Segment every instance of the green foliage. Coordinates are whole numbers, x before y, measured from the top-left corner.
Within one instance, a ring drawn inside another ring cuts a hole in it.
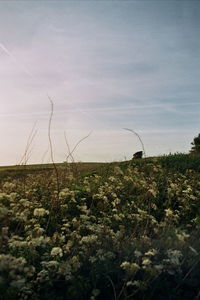
[[[198,134],[198,136],[194,138],[193,142],[191,144],[193,145],[190,152],[194,154],[200,154],[200,134]]]
[[[162,156],[157,159],[158,162],[167,170],[169,170],[175,172],[179,172],[184,173],[190,170],[200,172],[200,156],[192,154],[188,154],[178,153],[177,154]]]
[[[200,174],[195,166],[198,158],[190,155],[178,154],[173,156],[129,162],[111,164],[95,171],[84,169],[84,173],[76,176],[70,170],[60,169],[60,188],[59,199],[56,194],[56,179],[51,169],[46,177],[42,172],[27,174],[25,179],[16,177],[2,181],[0,193],[0,299],[60,300],[69,299],[115,299],[119,300],[132,299],[194,299],[199,295],[200,275],[200,243],[199,239],[200,227]]]

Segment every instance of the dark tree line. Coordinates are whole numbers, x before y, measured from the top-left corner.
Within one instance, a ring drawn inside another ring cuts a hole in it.
[[[198,136],[194,138],[192,143],[191,143],[192,145],[192,149],[191,147],[190,153],[195,154],[200,154],[200,134],[198,134]]]

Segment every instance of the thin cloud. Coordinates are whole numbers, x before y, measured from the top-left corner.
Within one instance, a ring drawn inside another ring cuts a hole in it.
[[[147,1],[121,1],[115,3],[98,1],[81,1],[77,3],[65,1],[57,3],[45,0],[42,5],[34,1],[28,3],[22,2],[2,3],[0,12],[1,60],[0,100],[1,136],[5,146],[1,156],[2,162],[12,162],[12,156],[8,156],[8,148],[20,149],[20,144],[34,120],[38,118],[38,146],[32,159],[36,161],[47,147],[45,137],[49,112],[47,90],[54,102],[54,116],[52,132],[52,138],[56,140],[57,152],[63,147],[61,133],[65,130],[80,129],[73,132],[75,140],[82,136],[85,130],[95,129],[98,133],[91,138],[93,142],[89,141],[80,150],[78,158],[83,159],[91,157],[95,160],[115,157],[114,153],[119,150],[117,157],[124,151],[123,142],[126,144],[127,152],[132,151],[131,139],[118,132],[112,139],[109,135],[114,129],[124,127],[133,128],[143,134],[147,140],[147,153],[156,154],[166,150],[168,143],[172,149],[186,150],[194,133],[199,131],[198,113],[200,88],[199,84],[200,72],[200,42],[199,38],[200,6],[198,2],[172,1]],[[21,140],[15,135],[10,138],[13,128],[17,128]],[[121,148],[117,148],[118,134],[122,140]],[[103,147],[99,150],[95,147],[99,142]],[[108,144],[105,155],[103,146]],[[19,4],[21,9],[15,9]],[[176,138],[180,133],[181,139]]]
[[[9,48],[5,47],[1,42],[0,44],[0,48],[4,53],[8,55],[15,65],[23,71],[24,73],[32,78],[34,77],[32,73],[20,62],[19,61],[8,49]]]

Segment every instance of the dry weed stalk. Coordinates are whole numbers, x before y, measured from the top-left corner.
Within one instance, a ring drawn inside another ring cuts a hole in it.
[[[75,160],[73,154],[76,149],[80,143],[86,139],[91,135],[92,131],[88,134],[88,135],[82,138],[77,142],[71,152],[70,147],[67,139],[66,132],[64,132],[65,143],[66,143],[68,150],[68,154],[66,158],[66,162],[68,163],[68,159],[71,158],[71,161],[75,168],[75,172],[77,175],[78,171],[77,166],[76,167]]]
[[[73,173],[77,175],[78,174],[78,170],[76,164],[75,165],[75,160],[71,152],[70,147],[70,146],[67,139],[66,133],[64,130],[64,136],[65,142],[67,146],[68,154],[66,158],[67,168],[68,166],[70,171],[70,164],[68,164],[68,160],[69,156],[71,158],[72,168]]]
[[[41,164],[43,164],[46,156],[49,150],[49,146],[47,150],[46,149],[42,156]]]
[[[66,158],[66,162],[68,163],[68,158],[70,157],[72,162],[74,163],[75,161],[71,151],[70,148],[67,138],[66,133],[64,130],[64,135],[66,146],[67,144],[68,154]]]
[[[79,140],[75,145],[72,151],[70,151],[69,145],[66,138],[66,133],[65,136],[65,141],[67,145],[69,153],[67,157],[66,158],[66,162],[70,156],[71,157],[73,162],[74,162],[74,160],[73,155],[72,155],[80,143],[84,141],[86,139],[91,135],[92,131],[89,133],[89,134]]]
[[[35,128],[37,122],[35,122],[28,137],[28,138],[25,149],[24,154],[23,154],[21,159],[18,165],[21,167],[22,165],[23,171],[22,169],[23,173],[21,174],[23,174],[22,178],[23,180],[24,194],[26,191],[26,166],[32,152],[33,148],[32,144],[35,137],[37,133],[37,129],[36,131]]]
[[[37,129],[36,131],[35,129],[37,122],[35,122],[28,137],[27,143],[25,149],[24,153],[19,163],[19,165],[26,165],[28,161],[28,160],[30,157],[30,155],[33,149],[33,146],[30,150],[30,148],[37,133]]]
[[[123,128],[123,129],[131,132],[137,136],[142,146],[143,151],[144,155],[145,159],[146,158],[146,154],[144,145],[142,140],[139,134],[133,130],[128,128]]]
[[[52,141],[51,136],[51,126],[53,115],[54,109],[54,105],[52,99],[48,96],[50,95],[47,95],[51,105],[51,111],[49,119],[48,128],[48,135],[50,150],[51,159],[55,172],[56,176],[57,192],[57,200],[59,200],[60,185],[59,180],[59,176],[57,167],[54,160],[53,149]]]

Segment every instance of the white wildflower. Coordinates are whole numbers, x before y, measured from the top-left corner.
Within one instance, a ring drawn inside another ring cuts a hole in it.
[[[124,262],[120,265],[122,269],[123,269],[129,273],[133,274],[137,272],[140,268],[140,267],[137,263],[133,263],[125,261],[126,262]]]
[[[179,241],[184,242],[185,242],[186,239],[189,238],[190,235],[185,233],[186,232],[179,232],[181,233],[176,233],[176,235]]]
[[[165,209],[165,213],[166,217],[168,217],[169,218],[174,216],[173,211],[169,208],[170,209]]]
[[[85,244],[89,243],[93,243],[97,241],[98,237],[96,235],[92,234],[87,236],[82,237],[81,242],[83,243],[87,243]]]
[[[63,256],[63,252],[61,248],[59,247],[55,247],[53,248],[52,248],[51,252],[51,256],[56,257],[57,256],[62,257]]]
[[[33,215],[37,217],[42,217],[49,214],[49,211],[44,209],[45,208],[37,208],[35,209],[34,210]]]
[[[142,263],[145,267],[146,266],[151,264],[151,260],[150,259],[145,257],[145,259],[144,257]]]
[[[171,249],[167,251],[167,254],[172,264],[177,265],[181,264],[180,263],[180,259],[181,259],[183,255],[182,255],[181,251],[177,250],[173,250]]]
[[[157,254],[157,250],[153,249],[150,250],[145,253],[146,256],[153,256]]]
[[[125,261],[125,263],[124,261],[121,265],[120,264],[121,268],[125,269],[129,267],[130,266],[130,262]]]

